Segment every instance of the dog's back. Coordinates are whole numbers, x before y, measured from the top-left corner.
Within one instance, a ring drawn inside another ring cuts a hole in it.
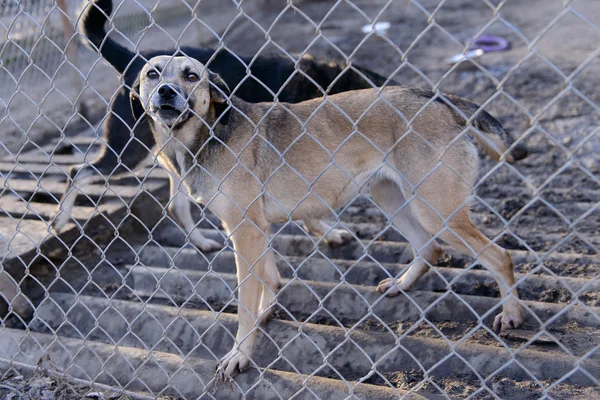
[[[270,208],[282,214],[270,217],[284,219],[290,213],[299,219],[312,214],[325,203],[335,209],[342,206],[351,199],[374,177],[387,176],[408,191],[420,186],[419,190],[448,186],[447,193],[462,192],[457,198],[467,198],[478,167],[478,157],[475,147],[463,132],[467,122],[460,114],[471,117],[473,104],[463,99],[455,106],[423,96],[419,89],[396,86],[383,89],[367,89],[329,96],[325,105],[322,98],[296,104],[273,105],[269,103],[254,105],[235,105],[259,126],[259,134],[264,140],[254,140],[242,158],[247,165],[258,165],[257,176],[265,183],[271,198],[276,198],[279,206]],[[502,156],[510,159],[507,149],[511,141],[499,122],[483,110],[473,117],[472,125],[484,130],[476,138],[491,155],[497,159]],[[233,122],[232,133],[226,143],[229,150],[236,154],[244,151],[254,134],[253,125],[238,115]],[[214,176],[224,176],[238,161],[222,153],[211,165],[220,170]],[[487,135],[495,141],[491,144],[485,142]],[[435,204],[442,210],[446,209],[443,204]]]

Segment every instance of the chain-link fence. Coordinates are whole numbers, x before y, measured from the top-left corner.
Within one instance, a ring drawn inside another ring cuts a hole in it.
[[[308,399],[339,398],[562,399],[599,397],[600,289],[600,162],[600,8],[594,1],[398,0],[266,1],[96,0],[65,4],[42,0],[6,2],[2,6],[0,174],[3,184],[0,194],[0,366],[0,398],[199,398]]]

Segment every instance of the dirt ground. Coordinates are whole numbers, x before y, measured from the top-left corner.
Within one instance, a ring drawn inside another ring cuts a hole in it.
[[[571,256],[568,262],[558,263],[544,259],[543,269],[537,263],[517,264],[517,272],[551,273],[560,276],[595,279],[599,276],[600,222],[600,8],[595,0],[574,0],[564,9],[561,1],[537,0],[506,2],[497,13],[490,5],[497,5],[500,1],[447,0],[421,0],[417,3],[405,0],[293,1],[294,7],[283,10],[283,2],[264,1],[261,6],[246,7],[247,16],[235,19],[235,5],[212,0],[203,2],[201,18],[219,34],[227,28],[222,44],[230,50],[243,55],[310,52],[317,58],[351,62],[371,69],[400,83],[457,94],[483,105],[530,150],[529,157],[512,166],[498,167],[487,158],[482,159],[481,178],[473,204],[475,223],[507,249],[532,251],[541,256],[560,253]],[[0,123],[0,139],[8,151],[15,152],[24,144],[24,130],[30,139],[42,141],[57,135],[72,119],[71,105],[59,91],[70,97],[70,67],[62,67],[53,79],[46,79],[40,70],[57,68],[55,61],[24,73],[18,86],[5,77],[0,78],[4,117]],[[117,75],[90,51],[80,48],[81,70],[89,79],[84,97],[96,117],[91,124],[97,123],[119,83]],[[451,68],[445,59],[463,50],[465,42],[480,34],[503,36],[510,42],[510,50],[484,55],[474,64]],[[180,36],[183,24],[167,24],[165,31],[128,32],[127,36],[142,49],[162,47],[174,42],[167,35]],[[429,381],[457,398],[494,398],[486,390],[476,393],[480,385],[459,378]],[[523,387],[520,382],[502,378],[488,383],[494,392],[504,398],[538,398],[543,394],[538,387]],[[181,35],[181,45],[217,46],[218,42],[207,27],[196,25]],[[578,340],[588,340],[584,352],[598,347],[600,336],[597,331],[569,325],[561,328],[564,334],[576,332]],[[546,393],[555,398],[598,398],[600,394],[593,389],[561,386],[561,393]],[[403,389],[422,384],[422,373],[390,375],[387,379]],[[391,26],[384,36],[366,36],[360,29],[373,19],[390,22]],[[458,324],[438,327],[446,336],[460,338],[470,327]],[[550,302],[572,301],[571,293],[547,293]],[[587,305],[600,306],[600,293],[588,293],[584,300]],[[421,325],[414,333],[428,337],[436,337],[430,328]],[[22,380],[12,378],[4,383],[23,392]],[[471,338],[476,343],[493,343],[480,331]],[[0,386],[0,398],[9,398],[14,391]],[[366,222],[377,222],[365,209],[360,212]],[[48,387],[56,387],[57,382],[47,381]],[[265,45],[265,30],[271,42]],[[561,329],[552,332],[560,338]],[[546,344],[534,343],[541,350]]]
[[[43,370],[39,370],[28,376],[24,376],[18,373],[9,373],[4,375],[0,384],[0,400],[23,400],[27,399],[44,400],[71,400],[78,399],[101,400],[141,400],[147,398],[129,393],[124,393],[104,387],[100,388],[78,383],[57,377],[47,373]],[[161,396],[156,399],[163,400],[171,400],[173,397]]]
[[[84,385],[72,385],[50,377],[42,374],[26,378],[21,375],[17,375],[3,380],[0,386],[0,399],[5,400],[36,399],[42,399],[46,400],[57,399],[89,399],[100,400],[104,399],[117,400],[129,400],[130,398],[126,396],[111,392],[105,393],[101,391],[95,391],[88,386]]]

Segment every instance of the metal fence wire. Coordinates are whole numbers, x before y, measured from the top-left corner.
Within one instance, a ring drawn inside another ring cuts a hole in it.
[[[502,399],[600,399],[600,235],[600,8],[595,0],[562,1],[452,0],[301,0],[275,1],[89,0],[57,3],[47,0],[5,1],[1,7],[0,232],[0,399],[132,398],[239,399],[389,399],[393,398]]]

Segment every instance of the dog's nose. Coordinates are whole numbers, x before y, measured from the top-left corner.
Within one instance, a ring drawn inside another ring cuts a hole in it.
[[[167,85],[162,85],[158,90],[158,94],[165,99],[170,99],[174,97],[175,97],[176,93],[172,88]]]

